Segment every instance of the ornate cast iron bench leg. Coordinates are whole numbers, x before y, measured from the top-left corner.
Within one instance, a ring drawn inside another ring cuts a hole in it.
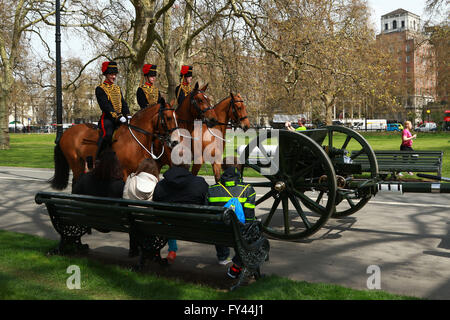
[[[136,271],[141,271],[144,269],[145,265],[147,259],[154,261],[162,265],[167,265],[167,260],[161,258],[160,251],[167,243],[167,238],[151,235],[143,235],[138,233],[134,233],[131,237],[135,239],[139,252],[139,264],[133,268]]]
[[[48,255],[62,255],[76,253],[84,253],[88,251],[89,247],[87,244],[82,244],[81,239],[82,235],[83,235],[89,231],[88,228],[84,227],[64,225],[59,225],[57,230],[60,235],[60,241],[58,247],[48,252]]]

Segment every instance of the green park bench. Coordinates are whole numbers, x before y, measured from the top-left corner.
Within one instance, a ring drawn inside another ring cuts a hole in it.
[[[147,259],[155,260],[163,265],[166,259],[161,259],[160,251],[165,245],[168,239],[175,239],[207,244],[233,247],[242,260],[243,269],[237,283],[231,289],[237,288],[246,277],[260,278],[260,265],[267,260],[270,247],[268,241],[262,234],[261,223],[257,221],[243,225],[239,221],[231,209],[220,207],[198,205],[180,204],[98,197],[63,193],[43,192],[38,192],[35,197],[35,203],[40,204],[45,204],[53,226],[60,235],[60,241],[58,247],[53,250],[51,254],[63,254],[88,250],[88,244],[81,244],[81,237],[93,229],[103,232],[111,231],[129,233],[139,250],[140,256],[139,264],[136,269],[142,270]]]
[[[378,151],[374,151],[377,159],[379,172],[381,177],[385,177],[390,173],[394,178],[398,172],[433,172],[440,176],[442,168],[442,163],[443,151],[406,151],[380,150]],[[370,172],[370,165],[366,154],[362,154],[353,159],[353,163],[360,164],[363,172]],[[351,156],[355,155],[357,151],[352,151]]]

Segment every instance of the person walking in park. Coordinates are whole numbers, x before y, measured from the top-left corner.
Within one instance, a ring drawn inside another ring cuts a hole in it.
[[[155,85],[157,74],[157,65],[145,64],[142,69],[145,82],[138,88],[136,93],[137,101],[141,109],[152,106],[156,104],[163,102],[161,96],[159,89]]]
[[[124,99],[120,87],[114,83],[117,77],[118,71],[117,63],[113,61],[102,62],[102,72],[105,77],[104,82],[95,88],[95,94],[102,113],[101,117],[98,123],[98,125],[101,131],[99,139],[97,143],[97,158],[104,148],[112,145],[112,137],[115,129],[121,124],[127,123],[127,118],[130,114],[129,108],[127,103]]]
[[[193,73],[193,67],[188,65],[184,65],[181,67],[180,76],[180,85],[177,86],[175,90],[175,95],[177,99],[178,107],[181,106],[182,102],[183,102],[184,98],[188,96],[192,90],[191,85]]]
[[[414,139],[418,138],[416,134],[412,135],[410,131],[411,129],[412,131],[412,125],[411,121],[405,121],[404,126],[404,128],[402,132],[402,142],[400,148],[401,151],[414,151],[412,147],[413,142],[413,138]],[[400,176],[404,175],[400,171],[398,174]],[[412,172],[408,172],[409,176],[414,174]]]

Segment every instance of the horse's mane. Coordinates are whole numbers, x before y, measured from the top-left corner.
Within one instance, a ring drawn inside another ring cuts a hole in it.
[[[227,99],[231,97],[229,96],[227,96],[225,97],[215,104],[217,105],[221,103]]]
[[[133,118],[135,118],[135,120],[140,120],[140,118],[142,118],[146,111],[148,111],[147,109],[156,107],[156,106],[161,104],[157,103],[151,106],[146,107],[148,108],[141,109],[137,112],[134,114]]]

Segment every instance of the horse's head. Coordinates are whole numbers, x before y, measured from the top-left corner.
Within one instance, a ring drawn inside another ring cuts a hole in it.
[[[205,93],[207,88],[208,84],[203,87],[199,89],[198,81],[195,86],[190,95],[190,100],[191,108],[193,107],[200,118],[205,121],[206,125],[210,127],[214,126],[217,122],[217,118],[216,114],[214,110],[214,106],[212,106],[208,97]]]
[[[250,127],[250,123],[248,119],[248,114],[243,100],[240,94],[235,95],[234,96],[232,92],[230,92],[231,101],[230,102],[230,112],[232,113],[230,116],[231,120],[239,126],[245,131],[247,131]]]
[[[173,108],[173,103],[168,105],[165,101],[163,97],[160,106],[157,117],[157,127],[158,131],[162,134],[164,142],[166,142],[172,149],[180,141],[172,140],[172,133],[179,128],[178,127],[175,112],[175,108]]]

